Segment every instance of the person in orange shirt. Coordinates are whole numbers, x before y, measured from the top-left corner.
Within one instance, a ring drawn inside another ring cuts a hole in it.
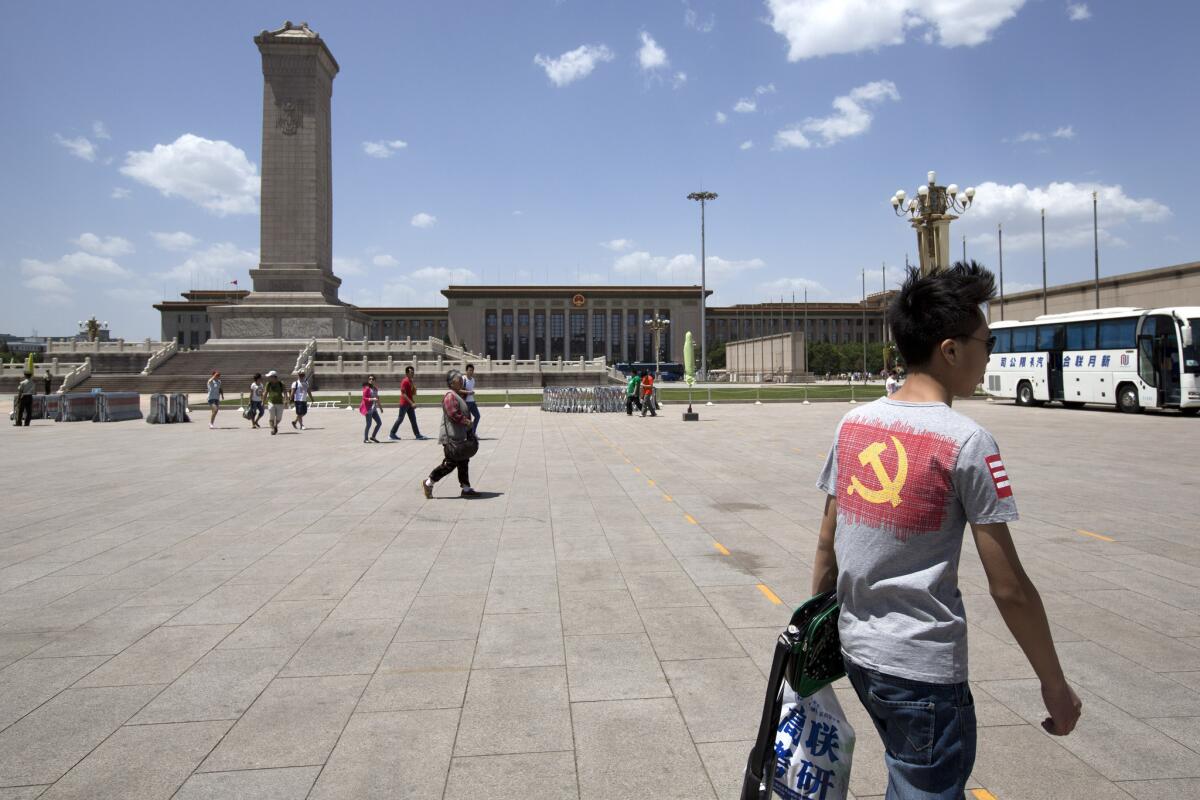
[[[654,378],[648,371],[643,374],[641,384],[643,399],[641,416],[645,417],[648,409],[652,417],[657,417],[654,387]]]

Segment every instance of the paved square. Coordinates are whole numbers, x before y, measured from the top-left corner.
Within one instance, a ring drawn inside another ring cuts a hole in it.
[[[47,423],[2,431],[5,514],[0,520],[0,798],[584,798],[737,798],[775,636],[807,592],[822,498],[813,485],[844,404],[701,406],[702,422],[684,425],[674,404],[657,419],[486,408],[471,479],[484,498],[460,501],[452,476],[426,501],[417,483],[441,457],[434,441],[362,445],[358,413],[325,409],[312,411],[310,431],[252,431],[233,413],[187,425]],[[1200,784],[1200,424],[1175,415],[1032,409],[973,401],[958,405],[997,435],[1023,518],[1012,527],[1025,565],[1043,595],[1066,671],[1085,704],[1079,728],[1067,739],[1046,736],[1037,682],[994,607],[968,535],[960,575],[970,623],[971,677],[981,727],[973,785],[1001,800],[1060,798],[1196,798]],[[839,695],[859,735],[851,788],[858,799],[883,795],[886,779],[879,739],[844,680]],[[421,409],[432,430],[437,409]]]

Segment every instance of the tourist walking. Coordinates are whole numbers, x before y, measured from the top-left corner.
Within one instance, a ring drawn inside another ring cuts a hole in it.
[[[251,422],[252,428],[256,429],[260,428],[259,421],[264,413],[263,396],[264,388],[261,373],[255,373],[249,388],[250,393],[249,408],[246,418]]]
[[[654,384],[654,376],[648,371],[644,371],[641,381],[642,401],[641,416],[645,418],[647,409],[652,417],[656,417],[656,402]]]
[[[405,366],[405,376],[402,380],[400,386],[399,411],[398,416],[390,431],[389,438],[398,441],[401,437],[397,434],[401,424],[407,415],[409,419],[414,436],[418,440],[424,440],[428,438],[420,433],[417,423],[415,411],[415,399],[416,389],[414,379],[415,372],[413,366]]]
[[[1041,724],[1050,735],[1069,735],[1081,715],[1081,702],[1064,677],[1041,598],[1022,567],[1007,524],[1018,519],[1011,482],[994,437],[974,420],[951,409],[954,397],[970,396],[983,377],[995,339],[979,307],[994,293],[994,276],[975,262],[961,263],[924,277],[913,267],[887,311],[893,335],[908,372],[906,382],[895,394],[861,406],[843,417],[816,486],[826,494],[812,576],[814,595],[837,589],[841,649],[848,678],[884,743],[888,798],[961,799],[976,757],[976,714],[968,679],[968,627],[958,580],[964,526],[969,523],[994,603],[1038,678],[1047,716]]]
[[[642,405],[639,396],[640,377],[635,371],[629,375],[626,386],[626,412],[631,417],[635,404],[640,412]]]
[[[887,396],[891,396],[899,389],[900,385],[898,378],[898,370],[894,368],[888,372],[885,384],[885,392]]]
[[[363,383],[362,400],[360,404],[360,412],[365,418],[364,443],[373,442],[378,443],[377,435],[382,424],[378,392],[373,374]],[[371,424],[373,420],[375,424],[374,433],[371,432]]]
[[[52,382],[52,378],[51,374],[49,370],[47,370],[44,375],[43,381],[44,383],[44,394],[48,396],[51,394]]]
[[[285,395],[285,387],[274,369],[267,373],[267,382],[264,387],[265,398],[268,406],[268,420],[273,435],[278,435],[278,428],[281,423],[286,400]]]
[[[475,368],[473,364],[467,364],[465,368],[465,374],[463,378],[463,387],[465,400],[471,416],[473,420],[471,427],[471,432],[473,436],[477,436],[477,429],[481,417],[476,400],[475,391]]]
[[[207,383],[207,401],[211,409],[209,429],[214,429],[216,416],[219,410],[221,400],[223,400],[223,392],[220,377],[220,372],[214,370],[210,378]]]
[[[32,417],[32,410],[33,396],[35,392],[35,385],[32,377],[32,373],[26,372],[22,380],[17,387],[15,426],[22,427],[22,418],[24,427],[29,427]]]
[[[299,371],[296,379],[290,387],[291,402],[295,410],[295,417],[291,424],[293,428],[305,429],[304,418],[307,413],[310,390],[304,371]]]
[[[443,398],[442,407],[443,415],[438,440],[443,447],[443,460],[422,483],[422,489],[426,498],[432,498],[434,484],[453,471],[457,471],[462,498],[476,497],[477,493],[469,484],[469,460],[478,452],[479,442],[473,432],[471,419],[465,396],[464,375],[457,370],[452,369],[447,374],[448,390]]]

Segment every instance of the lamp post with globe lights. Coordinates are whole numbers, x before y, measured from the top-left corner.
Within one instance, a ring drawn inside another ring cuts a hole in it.
[[[957,183],[944,186],[936,184],[936,172],[930,170],[927,174],[928,183],[919,187],[916,192],[916,197],[909,198],[905,190],[899,190],[889,199],[897,216],[908,217],[912,226],[917,232],[921,275],[925,276],[948,267],[950,263],[949,223],[972,206],[975,194],[974,187],[968,187],[960,193]]]

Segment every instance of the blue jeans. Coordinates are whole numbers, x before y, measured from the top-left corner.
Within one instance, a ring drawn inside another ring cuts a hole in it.
[[[471,429],[471,433],[475,435],[481,416],[476,401],[472,400],[466,402],[471,416],[473,420],[473,423]]]
[[[973,700],[968,684],[936,684],[920,682],[884,674],[861,667],[846,658],[845,665],[849,679],[879,733],[885,748],[885,760],[889,777],[886,800],[961,800],[975,761],[976,751],[976,720]]]
[[[415,406],[411,405],[400,405],[399,410],[399,415],[392,427],[390,433],[391,437],[397,437],[399,429],[406,416],[409,418],[413,434],[416,438],[421,436],[417,423],[415,412]]]
[[[382,420],[378,410],[373,409],[365,417],[364,442],[369,436],[373,437],[377,435],[382,424]],[[370,433],[372,420],[375,422],[374,434]]]

